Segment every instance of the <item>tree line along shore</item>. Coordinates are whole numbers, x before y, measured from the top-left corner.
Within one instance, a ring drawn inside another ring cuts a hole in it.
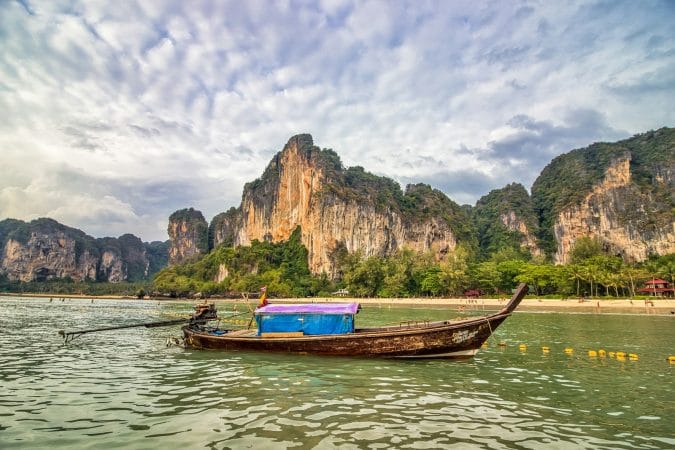
[[[539,298],[530,296],[522,301],[518,311],[541,312],[559,312],[633,314],[662,314],[675,315],[675,299],[667,298],[652,298],[648,297],[619,299],[574,298],[560,299]],[[434,298],[430,297],[416,298],[364,298],[342,297],[317,297],[315,298],[270,298],[271,303],[358,303],[371,307],[423,307],[456,309],[461,312],[489,310],[497,310],[504,306],[508,300],[506,297],[496,298]],[[93,300],[140,300],[134,296],[110,295],[95,296],[78,294],[66,295],[42,293],[0,293],[0,298],[37,298],[52,302]],[[142,301],[155,301],[159,303],[177,302],[207,301],[233,308],[240,306],[247,308],[244,298],[232,298],[214,297],[207,299],[198,299],[154,297],[145,296]],[[257,300],[248,300],[249,307],[255,307]]]

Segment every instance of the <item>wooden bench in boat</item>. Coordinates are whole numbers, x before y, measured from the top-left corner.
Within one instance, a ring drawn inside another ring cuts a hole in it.
[[[258,333],[257,332],[254,328],[254,330],[246,329],[241,329],[243,330],[238,330],[229,332],[224,336],[237,337],[247,337],[254,336]]]
[[[264,332],[259,335],[263,338],[285,338],[300,337],[304,336],[304,332]]]

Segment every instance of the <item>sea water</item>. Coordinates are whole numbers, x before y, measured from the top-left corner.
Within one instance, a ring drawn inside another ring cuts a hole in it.
[[[178,326],[148,329],[138,328],[84,335],[65,346],[57,330],[73,330],[172,319],[190,314],[191,303],[120,300],[0,298],[0,448],[66,448],[89,449],[132,448],[190,449],[195,448],[384,448],[603,448],[675,448],[675,365],[668,364],[667,356],[675,354],[675,317],[663,316],[516,312],[495,333],[486,347],[470,360],[396,360],[188,350],[166,343],[181,334]],[[357,326],[454,317],[460,314],[454,309],[366,306],[357,317]],[[639,359],[609,357],[609,352],[634,353]],[[588,357],[588,349],[607,351],[606,357]],[[236,307],[219,305],[223,317]],[[246,314],[236,319],[247,324]]]

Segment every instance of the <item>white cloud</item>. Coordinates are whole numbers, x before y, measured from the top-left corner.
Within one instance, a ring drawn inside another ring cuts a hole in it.
[[[209,217],[239,203],[242,185],[260,175],[272,155],[295,133],[311,132],[318,146],[334,148],[345,162],[406,182],[429,182],[460,203],[473,202],[489,190],[517,180],[528,184],[554,155],[599,140],[609,140],[675,123],[675,38],[671,31],[672,4],[656,1],[649,7],[631,3],[523,3],[335,1],[309,2],[128,2],[116,3],[39,1],[24,7],[16,2],[0,4],[0,110],[9,112],[0,124],[0,216],[24,219],[47,215],[97,235],[133,232],[146,239],[165,239],[166,218],[175,209],[194,205]]]

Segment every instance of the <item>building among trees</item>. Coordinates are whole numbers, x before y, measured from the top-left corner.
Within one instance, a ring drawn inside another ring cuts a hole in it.
[[[653,278],[646,282],[644,287],[637,291],[642,294],[658,296],[671,297],[675,296],[675,288],[670,286],[670,284],[667,280]]]

